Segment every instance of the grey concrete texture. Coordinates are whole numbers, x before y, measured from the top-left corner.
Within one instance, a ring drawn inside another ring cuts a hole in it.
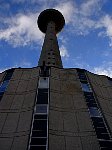
[[[84,96],[82,91],[80,82],[77,73],[76,69],[61,69],[53,68],[51,69],[50,88],[50,101],[49,122],[49,150],[75,150],[99,150],[99,146],[92,123],[88,110]]]
[[[37,88],[39,72],[39,68],[37,67],[38,68],[26,69],[15,69],[13,75],[5,92],[0,103],[0,150],[26,150],[28,145],[30,132],[32,120],[32,116],[34,107],[35,99]],[[3,76],[1,73],[0,76],[3,80]]]

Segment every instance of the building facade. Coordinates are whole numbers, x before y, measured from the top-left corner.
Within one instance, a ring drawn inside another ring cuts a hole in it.
[[[111,150],[112,148],[112,79],[105,76],[102,76],[91,73],[83,69],[75,68],[63,68],[56,36],[56,33],[59,32],[64,24],[64,21],[61,22],[61,26],[57,26],[58,20],[52,20],[49,16],[49,12],[54,18],[54,15],[58,16],[60,22],[60,15],[58,11],[50,9],[41,13],[40,18],[40,23],[38,20],[38,23],[41,28],[41,30],[46,32],[45,39],[42,50],[39,62],[38,67],[32,68],[15,68],[7,70],[0,74],[0,150]],[[48,24],[44,18],[47,27],[44,29],[41,24],[43,17],[46,17],[47,14],[47,20],[51,20]]]

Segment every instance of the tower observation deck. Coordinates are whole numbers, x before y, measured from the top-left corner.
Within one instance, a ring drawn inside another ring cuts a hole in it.
[[[45,35],[44,43],[43,44],[41,53],[40,58],[38,64],[38,66],[42,66],[44,64],[47,66],[52,66],[60,68],[63,68],[60,54],[57,38],[56,34],[60,32],[62,29],[65,23],[65,20],[63,16],[58,10],[52,9],[47,9],[40,13],[40,14],[38,18],[38,19],[37,23],[39,28]]]

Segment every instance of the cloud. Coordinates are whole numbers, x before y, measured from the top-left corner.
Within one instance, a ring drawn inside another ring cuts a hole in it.
[[[17,15],[9,19],[8,17],[5,21],[5,24],[7,24],[7,28],[5,29],[1,29],[0,32],[0,39],[3,40],[4,40],[8,42],[14,46],[15,47],[20,46],[24,46],[33,42],[41,43],[43,38],[43,35],[39,30],[37,26],[37,22],[36,24],[38,14],[37,13],[35,14],[29,14],[25,15],[21,14],[17,14]]]
[[[81,4],[80,9],[80,14],[84,16],[90,16],[94,14],[94,16],[96,12],[97,13],[100,9],[101,11],[102,2],[104,1],[100,0],[87,0],[85,3],[85,1]]]
[[[99,35],[101,36],[105,36],[104,37],[106,36],[109,37],[110,41],[109,45],[110,45],[111,48],[112,46],[112,16],[108,15],[105,15],[105,16],[101,18],[99,22],[97,22],[96,28],[100,28],[104,30],[102,31],[101,31]]]
[[[104,62],[103,65],[96,67],[95,67],[92,69],[91,70],[93,73],[101,75],[105,75],[111,77],[112,77],[112,62]]]
[[[50,4],[54,8],[60,11],[64,15],[66,23],[68,34],[80,35],[84,36],[97,29],[102,29],[104,34],[109,37],[110,41],[110,47],[112,44],[112,26],[111,28],[112,21],[111,17],[108,15],[104,17],[101,19],[96,20],[95,17],[96,16],[100,14],[100,11],[103,4],[104,0],[85,0],[79,5],[75,2],[71,0],[70,1],[64,0],[60,0],[60,2],[56,0],[49,3],[44,3],[46,1],[44,0],[40,0],[38,1],[34,0],[32,1],[28,1],[30,5],[35,4],[39,4],[40,8],[39,7],[39,11],[41,10],[49,8]],[[5,28],[0,29],[0,40],[4,40],[9,43],[13,45],[14,47],[21,46],[26,46],[26,45],[35,43],[38,44],[42,43],[43,35],[39,30],[37,26],[37,18],[39,13],[35,12],[35,14],[32,9],[32,12],[28,13],[29,11],[24,14],[20,13],[15,15],[10,18],[5,18],[3,23]],[[25,0],[19,0],[20,4],[21,3]],[[12,2],[19,3],[14,0]],[[43,3],[46,5],[42,5]],[[26,10],[28,9],[26,6]],[[101,33],[102,32],[98,33],[101,34]]]
[[[19,62],[16,62],[14,66],[14,68],[22,67],[23,68],[28,68],[32,67],[32,66],[31,62],[28,61],[24,59]]]
[[[4,72],[6,70],[11,68],[0,68],[0,73]]]
[[[66,47],[63,45],[60,47],[60,53],[62,57],[69,57],[68,51]]]
[[[66,24],[70,23],[72,21],[74,12],[76,11],[75,5],[76,4],[70,1],[68,2],[60,3],[56,6],[54,8],[60,11],[63,15],[65,19]]]

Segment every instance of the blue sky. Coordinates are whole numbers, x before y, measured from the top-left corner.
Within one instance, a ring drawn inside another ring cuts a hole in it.
[[[14,67],[21,67],[26,68],[33,67],[37,66],[38,60],[40,55],[42,43],[43,43],[44,36],[39,30],[37,26],[37,19],[40,12],[45,9],[49,8],[53,8],[57,9],[62,12],[65,18],[66,24],[64,28],[58,36],[59,45],[61,53],[64,68],[83,68],[97,74],[104,74],[112,77],[112,0],[51,0],[1,0],[0,3],[0,72],[6,69]]]

